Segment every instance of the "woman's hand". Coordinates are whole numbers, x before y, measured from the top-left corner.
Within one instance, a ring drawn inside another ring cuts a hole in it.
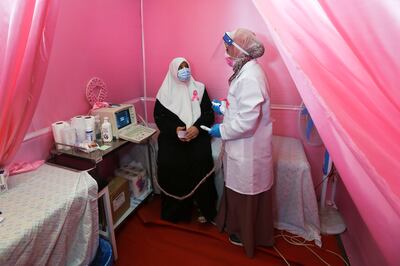
[[[198,128],[194,126],[191,126],[191,127],[187,129],[187,133],[184,140],[188,142],[194,139],[198,136],[199,132]]]
[[[178,127],[176,128],[177,136],[178,134],[178,132],[181,131],[185,131],[186,129],[186,127],[184,126],[182,127]],[[186,141],[186,136],[185,134],[185,138],[181,138],[178,136],[178,139],[182,141]]]

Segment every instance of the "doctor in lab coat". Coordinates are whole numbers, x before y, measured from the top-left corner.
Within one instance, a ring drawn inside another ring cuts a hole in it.
[[[229,79],[230,85],[226,101],[213,100],[213,109],[219,114],[224,116],[223,122],[212,127],[209,133],[214,137],[220,137],[225,142],[224,159],[224,169],[225,183],[224,192],[216,221],[219,229],[227,231],[229,235],[229,239],[232,244],[243,246],[247,255],[253,258],[256,245],[272,246],[274,241],[273,226],[272,193],[271,188],[273,184],[272,137],[272,125],[270,117],[270,99],[267,80],[263,71],[256,59],[264,54],[264,46],[251,31],[244,29],[238,29],[234,31],[225,33],[224,38],[226,50],[225,56],[228,64],[233,67],[233,74]]]

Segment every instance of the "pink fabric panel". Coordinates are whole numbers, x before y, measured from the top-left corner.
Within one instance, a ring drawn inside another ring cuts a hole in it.
[[[262,40],[266,49],[265,55],[258,60],[267,74],[271,91],[272,104],[299,105],[302,101],[283,61],[269,34],[266,26],[257,10],[251,1],[243,0],[238,1],[224,0],[183,1],[179,0],[164,1],[160,0],[144,0],[144,26],[147,90],[147,97],[155,97],[168,69],[168,65],[172,58],[182,55],[190,61],[194,77],[205,84],[211,98],[226,98],[228,86],[227,81],[233,70],[225,63],[222,36],[224,32],[240,27],[245,27],[254,31]],[[271,113],[275,119],[274,128],[274,134],[299,138],[297,117],[298,113],[294,111],[276,110]],[[321,175],[323,147],[316,148],[305,145],[307,155],[312,167],[313,177],[319,181]],[[149,103],[147,108],[149,120],[153,119],[153,104]]]
[[[1,67],[0,78],[0,167],[5,165],[12,160],[20,145],[29,126],[42,90],[43,82],[47,68],[48,62],[48,57],[53,39],[54,25],[57,14],[57,5],[58,1],[34,0],[25,1],[23,0],[3,0],[0,5],[0,15],[1,19],[0,24],[0,63]]]
[[[353,0],[349,3],[348,1],[331,1],[321,0],[320,3],[333,25],[368,73],[375,84],[379,89],[394,106],[400,112],[400,91],[398,88],[400,63],[398,49],[398,45],[400,41],[400,2],[392,0],[375,1]]]
[[[399,56],[395,55],[394,44],[399,42],[398,17],[392,9],[397,3],[386,1],[364,3],[360,1],[335,1],[334,8],[325,2],[307,1],[297,4],[292,1],[263,1],[253,0],[269,26],[279,49],[300,92],[330,153],[340,172],[344,183],[380,250],[389,264],[395,265],[400,263],[400,255],[392,239],[400,239],[400,207],[400,182],[399,178],[400,168],[400,146],[396,145],[400,138],[400,119],[398,89],[394,86],[400,83]],[[388,22],[395,26],[386,27]],[[365,45],[365,38],[370,42]]]
[[[363,221],[361,216],[353,202],[353,201],[340,179],[337,187],[336,202],[340,208],[340,213],[345,217],[351,217],[351,219],[346,219],[347,230],[340,236],[348,257],[350,257],[351,265],[356,266],[358,265],[363,266],[372,265],[370,266],[382,265],[386,265],[387,263],[381,252],[378,252],[379,248],[377,244],[374,240],[367,226]],[[355,255],[360,254],[362,255]]]
[[[144,20],[146,59],[147,93],[148,97],[155,97],[167,71],[169,62],[175,57],[182,56],[190,61],[194,77],[205,84],[211,97],[226,97],[228,86],[227,81],[233,70],[226,64],[224,57],[224,48],[222,38],[225,31],[229,31],[239,27],[246,27],[257,33],[267,49],[265,55],[258,60],[267,74],[272,93],[272,104],[287,104],[297,105],[301,103],[301,99],[278,52],[269,35],[261,17],[251,1],[212,0],[194,1],[171,0],[167,1],[157,0],[144,0]]]
[[[112,0],[102,0],[100,4],[93,1],[69,0],[60,2],[60,10],[57,22],[53,48],[43,89],[43,93],[38,104],[37,110],[33,118],[30,131],[38,130],[49,126],[59,120],[67,120],[76,115],[87,113],[91,107],[86,99],[85,90],[88,81],[93,77],[99,77],[106,83],[108,90],[107,102],[120,103],[143,95],[142,76],[143,78],[141,49],[140,1],[122,0],[118,1]]]
[[[20,147],[17,153],[13,162],[17,164],[26,162],[30,162],[38,160],[46,160],[49,156],[49,152],[54,145],[53,133],[49,132],[49,133],[36,138],[31,139],[23,142]]]
[[[102,78],[107,85],[108,89],[107,101],[115,103],[123,102],[143,96],[143,78],[141,48],[140,1],[122,0],[118,1],[110,0],[102,0],[101,4],[94,5],[93,1],[70,0],[66,1],[60,1],[59,14],[56,22],[51,25],[55,27],[55,35],[47,73],[44,82],[42,93],[29,129],[30,132],[50,127],[53,122],[60,120],[67,120],[76,115],[88,113],[90,106],[85,97],[85,88],[88,81],[95,76]],[[18,162],[46,159],[53,142],[51,133],[24,142],[13,161]]]
[[[27,172],[34,170],[38,168],[46,162],[43,160],[39,160],[31,163],[26,162],[13,164],[9,167],[7,169],[10,175],[14,175],[22,173]]]

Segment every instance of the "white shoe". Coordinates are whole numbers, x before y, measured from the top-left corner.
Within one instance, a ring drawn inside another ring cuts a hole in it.
[[[233,244],[239,246],[243,246],[243,244],[240,239],[239,237],[234,234],[231,234],[229,237],[229,241]]]
[[[197,220],[198,222],[203,224],[207,222],[206,218],[204,216],[200,215],[201,216],[198,216]]]

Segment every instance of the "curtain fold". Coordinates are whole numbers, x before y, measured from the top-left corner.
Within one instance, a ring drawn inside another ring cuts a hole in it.
[[[54,31],[58,10],[58,0],[2,0],[0,3],[0,55],[0,167],[4,167],[10,162],[17,151],[22,141],[29,126],[40,96],[48,64],[49,56],[54,36]]]
[[[340,173],[344,183],[368,228],[389,265],[399,265],[400,257],[397,246],[393,244],[393,239],[400,239],[400,88],[400,58],[397,47],[400,42],[400,2],[393,0],[350,1],[304,0],[300,1],[278,0],[253,0],[269,29],[278,48],[327,148]]]

